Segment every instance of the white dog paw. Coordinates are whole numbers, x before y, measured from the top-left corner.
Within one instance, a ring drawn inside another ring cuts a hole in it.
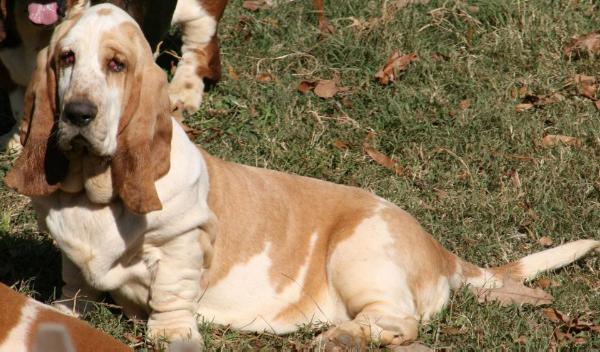
[[[167,341],[182,346],[203,346],[203,340],[198,330],[197,325],[195,320],[188,322],[175,323],[172,321],[161,321],[150,319],[147,326],[147,335],[150,340],[157,341]],[[184,349],[181,351],[188,351],[188,349]]]
[[[0,150],[4,150],[17,152],[21,150],[22,146],[20,142],[19,132],[17,126],[14,126],[9,132],[5,134],[0,136]]]
[[[177,79],[180,77],[175,77],[169,86],[169,95],[172,106],[172,110],[179,110],[186,114],[192,114],[199,110],[201,104],[204,87],[204,83],[200,77]]]

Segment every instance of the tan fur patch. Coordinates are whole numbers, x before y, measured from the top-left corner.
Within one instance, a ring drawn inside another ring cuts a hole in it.
[[[406,272],[408,284],[415,300],[418,311],[424,311],[423,302],[419,302],[420,292],[430,289],[443,277],[451,277],[456,270],[457,265],[455,256],[442,247],[439,243],[432,238],[411,215],[397,207],[387,207],[382,212],[382,217],[387,224],[391,232],[395,234],[396,254],[395,259],[398,264]]]
[[[207,163],[210,181],[209,205],[218,219],[227,219],[219,222],[219,232],[215,244],[215,256],[220,259],[212,265],[206,278],[208,285],[215,285],[226,276],[234,266],[243,264],[263,251],[270,242],[269,256],[272,262],[270,277],[276,291],[281,292],[290,285],[299,285],[301,268],[306,264],[307,272],[300,300],[279,312],[278,319],[294,320],[305,311],[314,311],[315,303],[327,287],[326,267],[329,255],[339,243],[351,235],[362,220],[372,215],[377,204],[373,196],[360,189],[337,185],[314,179],[224,162],[202,152]],[[311,256],[309,256],[310,244],[312,235],[317,236]],[[227,256],[221,253],[236,253],[236,256]]]
[[[21,311],[26,302],[26,298],[24,296],[20,295],[4,284],[0,283],[0,346],[8,336],[12,328],[14,328],[19,322],[21,314]]]
[[[108,8],[103,8],[97,12],[99,16],[108,16],[112,14],[112,9]]]

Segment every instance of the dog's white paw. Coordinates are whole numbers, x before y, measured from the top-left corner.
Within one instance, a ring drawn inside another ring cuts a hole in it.
[[[198,111],[202,102],[202,98],[204,89],[204,83],[200,77],[186,78],[182,78],[175,76],[169,86],[169,94],[172,107],[172,110],[178,110],[186,114],[192,114]]]
[[[204,346],[202,338],[198,330],[196,321],[192,318],[190,321],[178,322],[173,322],[172,320],[162,321],[151,319],[148,320],[147,329],[147,337],[151,340],[160,343],[166,341],[171,343],[169,349],[170,351],[172,347],[179,348],[172,351],[200,351],[204,350]]]
[[[19,131],[18,126],[14,126],[9,132],[0,136],[0,150],[14,151],[17,152],[21,150],[22,146],[20,142]]]

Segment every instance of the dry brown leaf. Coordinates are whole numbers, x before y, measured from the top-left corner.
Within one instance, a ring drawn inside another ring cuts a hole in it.
[[[334,143],[334,145],[337,149],[344,150],[348,149],[348,145],[347,142],[340,140],[336,140]]]
[[[555,92],[547,95],[539,95],[539,96],[531,94],[526,95],[522,100],[522,102],[515,107],[516,111],[520,112],[531,109],[531,108],[544,106],[556,103],[564,100],[566,98],[558,93]]]
[[[523,85],[518,88],[513,88],[511,91],[511,97],[515,99],[518,98],[525,97],[530,94],[527,86]]]
[[[567,55],[581,56],[585,54],[593,55],[599,52],[600,48],[600,32],[596,31],[589,33],[585,34],[578,37],[573,37],[571,40],[563,50],[563,52]]]
[[[539,237],[538,242],[539,244],[546,247],[552,246],[553,242],[553,241],[550,237],[546,236],[544,236],[540,238]]]
[[[302,93],[305,94],[310,91],[314,89],[316,85],[316,82],[307,81],[303,80],[304,81],[301,81],[297,89]]]
[[[568,316],[554,308],[544,308],[542,311],[543,315],[551,321],[551,322],[556,323],[565,323],[569,321],[570,320]]]
[[[541,278],[536,281],[536,285],[542,289],[546,289],[554,287],[559,287],[560,285],[560,283],[554,280],[553,280],[546,278]]]
[[[528,338],[525,336],[519,336],[518,338],[514,340],[515,343],[520,344],[527,344],[528,342]]]
[[[505,306],[513,304],[522,304],[543,305],[552,303],[553,298],[550,294],[538,288],[530,288],[526,286],[521,282],[512,278],[505,278],[503,286],[498,288],[473,288],[471,289],[477,297],[478,302],[482,303],[484,302],[497,301],[500,305]]]
[[[371,146],[369,143],[373,136],[373,132],[369,132],[363,143],[363,149],[366,154],[377,163],[382,166],[392,171],[398,175],[403,175],[403,169],[401,166],[397,165],[395,161],[391,158],[383,153],[380,152]]]
[[[596,100],[596,93],[597,91],[596,80],[594,76],[589,76],[580,74],[576,74],[573,79],[577,87],[578,92],[583,96],[592,100]]]
[[[542,140],[542,145],[545,147],[549,147],[558,145],[562,145],[580,147],[582,141],[575,137],[560,135],[546,135]]]
[[[230,65],[228,65],[228,74],[231,79],[235,81],[239,80],[239,77],[237,73],[234,68]]]
[[[270,73],[266,72],[262,72],[262,73],[257,74],[256,79],[258,82],[262,82],[264,83],[272,81],[274,79],[272,75]]]
[[[142,341],[144,341],[143,340],[142,336],[133,334],[134,333],[131,333],[127,332],[123,334],[123,337],[129,342],[133,344],[136,344]]]
[[[318,96],[326,99],[331,98],[336,95],[339,90],[336,84],[335,80],[321,80],[316,83],[316,85],[314,89],[314,93]]]
[[[520,112],[531,109],[534,105],[530,103],[520,103],[522,104],[517,104],[515,107],[516,112]]]
[[[243,8],[252,11],[258,11],[258,10],[267,8],[271,6],[272,5],[263,0],[252,1],[248,0],[243,2],[242,5]]]
[[[459,102],[458,106],[461,110],[465,110],[469,108],[471,104],[471,100],[469,99],[464,99]]]
[[[378,82],[383,85],[386,85],[394,81],[397,77],[398,72],[406,70],[411,63],[417,59],[417,55],[415,53],[404,55],[400,55],[399,51],[396,49],[388,59],[384,67],[375,74],[375,77]]]

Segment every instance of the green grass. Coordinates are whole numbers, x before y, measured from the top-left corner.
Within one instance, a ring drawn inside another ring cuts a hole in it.
[[[416,216],[437,240],[460,256],[480,265],[498,265],[543,248],[537,240],[546,235],[557,244],[568,240],[600,237],[600,113],[567,82],[576,73],[594,75],[600,72],[600,61],[590,58],[571,60],[563,56],[562,49],[571,36],[598,29],[600,13],[594,1],[433,1],[382,14],[382,1],[348,0],[326,2],[328,16],[338,32],[326,38],[320,37],[310,3],[297,1],[254,13],[243,10],[238,0],[230,5],[220,26],[224,80],[205,95],[201,111],[187,122],[199,130],[195,141],[212,153],[226,159],[362,187],[393,201]],[[544,317],[539,307],[504,307],[477,304],[475,298],[463,289],[453,294],[448,307],[420,330],[419,341],[434,348],[454,350],[547,350],[556,325]],[[50,301],[60,285],[58,252],[45,234],[37,233],[34,216],[25,199],[2,188],[0,194],[0,279],[44,301]],[[596,324],[600,324],[600,260],[592,255],[562,270],[544,275],[561,285],[547,290],[557,299],[552,306],[572,316],[585,315]],[[248,334],[204,323],[200,325],[210,350],[303,350],[318,331],[306,326],[291,336],[280,337],[269,334]],[[92,324],[125,341],[124,334],[141,337],[144,325],[124,319],[118,309],[102,304],[86,317]],[[383,87],[372,79],[395,48],[404,53],[417,53],[419,59],[392,85]],[[517,113],[514,106],[521,102],[510,93],[524,85],[536,95],[558,92],[566,98],[559,103]],[[300,81],[336,78],[350,91],[327,100],[296,91]],[[373,162],[364,153],[361,146],[369,130],[376,133],[372,143],[380,151],[395,158],[406,171],[401,177]],[[546,133],[573,136],[582,140],[581,147],[542,147],[541,140]],[[584,345],[563,345],[562,349],[587,351],[600,348],[600,336],[583,331]],[[254,78],[267,71],[275,80],[261,83]],[[0,174],[8,169],[12,157],[3,155]],[[458,102],[470,98],[470,108],[460,111]],[[517,172],[522,186],[516,187],[510,176]],[[230,65],[240,78],[234,81],[227,73]],[[340,139],[349,147],[342,151],[333,144]],[[433,60],[435,52],[447,59]],[[388,11],[395,1],[386,1]],[[526,342],[515,342],[524,335]]]

